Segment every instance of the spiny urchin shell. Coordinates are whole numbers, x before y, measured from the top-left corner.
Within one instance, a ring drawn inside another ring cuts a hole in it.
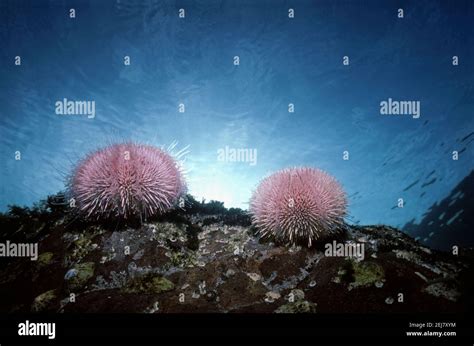
[[[90,154],[77,165],[70,180],[70,192],[80,213],[87,218],[102,219],[112,217],[116,217],[125,219],[131,217],[144,217],[161,214],[173,208],[186,189],[183,177],[177,162],[171,155],[162,149],[151,146],[132,143],[125,143],[108,146]]]
[[[307,242],[309,247],[315,241],[321,238],[325,238],[342,226],[346,212],[347,201],[345,193],[339,183],[331,176],[322,170],[304,167],[281,170],[264,179],[259,185],[251,198],[250,207],[253,223],[263,236],[270,236],[285,243],[294,244],[303,241]]]

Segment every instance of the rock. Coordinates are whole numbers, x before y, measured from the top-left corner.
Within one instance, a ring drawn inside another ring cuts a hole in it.
[[[191,211],[181,211],[150,220],[140,225],[123,225],[107,228],[98,224],[74,223],[59,212],[58,219],[49,220],[38,238],[41,253],[37,265],[31,266],[31,261],[13,260],[5,263],[0,272],[0,312],[56,311],[67,312],[123,312],[174,313],[231,312],[254,313],[314,313],[317,309],[318,313],[376,313],[393,312],[450,313],[463,312],[472,300],[469,294],[474,289],[472,269],[474,258],[472,250],[462,249],[458,256],[427,248],[397,229],[386,226],[348,226],[340,242],[364,242],[365,258],[361,261],[350,258],[325,256],[324,246],[311,248],[282,246],[256,237],[247,214],[239,210],[227,211],[218,203],[202,209],[198,202]],[[68,303],[67,296],[70,291],[80,295],[80,304]],[[399,292],[403,292],[407,302],[401,303],[394,297]],[[15,219],[15,232],[21,227]]]
[[[93,277],[94,277],[94,273],[95,263],[91,262],[82,263],[78,264],[72,269],[66,273],[65,279],[67,280],[68,287],[71,292],[75,292],[83,288],[88,281]]]
[[[350,288],[365,287],[382,281],[385,277],[383,268],[379,265],[373,262],[362,262],[352,261],[352,265],[354,282],[350,283]]]
[[[69,244],[67,254],[65,258],[66,265],[71,265],[79,262],[85,258],[88,254],[95,250],[98,246],[98,244],[94,242],[95,238],[106,232],[101,228],[96,226],[92,226],[85,229],[85,231],[73,238],[74,240]],[[68,234],[64,235],[65,239],[68,239]]]
[[[174,284],[167,279],[156,275],[151,274],[142,277],[136,278],[130,281],[127,286],[123,287],[123,292],[128,293],[153,293],[157,294],[169,291],[174,289]]]
[[[53,258],[53,253],[51,252],[44,252],[38,256],[37,263],[37,265],[41,268],[48,266],[51,262]]]
[[[274,311],[277,313],[315,313],[317,304],[303,300],[299,300],[294,302],[285,304],[281,306],[277,309]]]
[[[31,307],[31,311],[34,312],[42,312],[48,310],[56,299],[56,291],[55,289],[44,292],[35,298]]]
[[[133,260],[138,260],[142,258],[144,254],[144,250],[143,249],[139,251],[133,256]]]
[[[454,287],[450,287],[444,282],[437,282],[427,286],[424,290],[426,292],[437,297],[442,297],[454,302],[455,302],[459,299],[460,295],[459,291],[455,288]]]

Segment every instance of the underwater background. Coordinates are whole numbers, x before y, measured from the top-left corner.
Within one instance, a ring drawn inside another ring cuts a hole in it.
[[[177,140],[177,150],[190,146],[183,165],[186,169],[189,193],[199,199],[224,201],[226,207],[247,208],[252,191],[263,177],[284,167],[307,165],[326,170],[341,182],[349,197],[349,223],[383,224],[399,227],[429,243],[429,238],[451,224],[462,230],[462,241],[474,243],[472,233],[474,114],[472,1],[122,1],[1,1],[0,5],[0,169],[0,212],[13,204],[28,205],[64,189],[67,177],[77,160],[95,149],[117,141],[134,141],[167,147]],[[420,117],[416,119],[409,115],[380,115],[380,102],[390,99],[420,101]],[[95,101],[95,117],[55,114],[55,103],[64,99]],[[217,151],[227,147],[257,150],[257,162],[220,162]],[[403,19],[397,16],[398,8],[405,10]],[[185,8],[185,19],[178,16],[180,8]],[[397,207],[399,197],[404,199],[404,208]],[[21,65],[15,65],[15,56],[21,56]],[[343,160],[343,151],[349,151],[349,160]],[[288,18],[289,8],[294,9],[294,18]],[[349,57],[350,64],[343,65],[343,56]],[[70,8],[75,8],[75,18],[70,18]],[[458,56],[459,64],[453,66],[453,56]],[[453,150],[459,153],[458,160],[453,160]],[[126,56],[130,57],[130,65],[123,64]],[[21,152],[21,160],[14,159],[17,151]]]

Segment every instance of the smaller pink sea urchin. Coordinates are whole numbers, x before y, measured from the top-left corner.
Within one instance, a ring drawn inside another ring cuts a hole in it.
[[[70,180],[70,191],[80,212],[87,218],[103,219],[111,217],[117,217],[125,219],[132,217],[144,217],[161,214],[173,208],[179,199],[185,192],[185,184],[181,172],[175,159],[169,154],[163,150],[152,146],[132,143],[125,143],[111,145],[90,154],[77,165]]]
[[[305,240],[310,247],[314,241],[320,238],[325,238],[343,225],[347,203],[346,196],[340,184],[331,176],[322,170],[304,167],[281,170],[264,179],[259,185],[252,196],[250,204],[250,210],[254,224],[263,236],[271,236],[277,240],[292,244]]]

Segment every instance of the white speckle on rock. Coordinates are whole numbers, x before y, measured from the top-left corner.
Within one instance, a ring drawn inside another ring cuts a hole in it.
[[[428,279],[422,274],[416,271],[413,273],[415,274],[420,277],[420,278],[426,282],[428,282]]]
[[[232,269],[228,269],[225,274],[226,277],[230,277],[234,275],[235,275],[235,271]]]
[[[159,310],[159,302],[155,302],[152,306],[145,310],[146,313],[154,313]]]
[[[138,260],[142,258],[144,254],[144,250],[142,249],[140,250],[133,256],[133,260]]]
[[[281,297],[281,295],[277,292],[270,291],[266,293],[264,301],[268,303],[273,303],[273,302]]]
[[[69,270],[68,270],[65,275],[64,278],[66,280],[68,280],[77,275],[77,269],[73,268]]]
[[[258,282],[261,278],[261,276],[257,273],[246,273],[249,278],[256,282],[257,280]]]
[[[302,248],[303,247],[299,246],[292,245],[288,250],[289,253],[295,253],[299,252]]]
[[[207,282],[203,281],[198,285],[200,294],[204,295],[206,292],[206,283]]]
[[[450,287],[443,282],[438,282],[430,285],[425,288],[424,291],[425,292],[437,297],[443,297],[451,301],[455,302],[459,299],[460,295],[460,294],[456,288],[452,287]]]
[[[420,247],[420,250],[424,251],[425,253],[430,254],[432,253],[431,250],[425,247]]]

